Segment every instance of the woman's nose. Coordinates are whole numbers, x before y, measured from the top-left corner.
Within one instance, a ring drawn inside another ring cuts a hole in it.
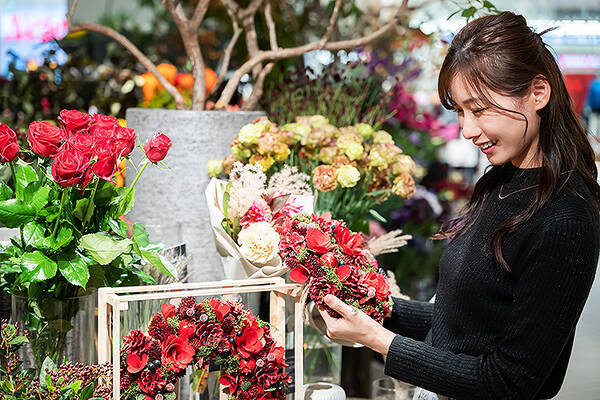
[[[466,115],[463,119],[461,126],[462,128],[462,133],[466,140],[470,140],[480,135],[481,134],[481,130],[475,120],[471,116]]]

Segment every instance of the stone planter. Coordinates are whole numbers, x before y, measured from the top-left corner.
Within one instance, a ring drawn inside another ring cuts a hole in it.
[[[223,279],[223,269],[220,258],[216,250],[204,194],[209,181],[206,168],[209,159],[221,159],[228,154],[230,143],[244,125],[265,114],[260,112],[181,111],[177,110],[132,108],[126,111],[127,126],[135,130],[142,144],[156,132],[162,132],[171,138],[173,144],[165,162],[169,168],[167,171],[154,168],[147,168],[142,178],[138,181],[134,208],[127,217],[132,221],[144,224],[148,230],[151,241],[161,241],[168,247],[185,241],[188,253],[191,257],[189,281],[210,281]],[[135,169],[129,169],[127,175],[128,184],[135,176]],[[137,158],[133,157],[136,164],[141,158],[141,152],[134,152]]]

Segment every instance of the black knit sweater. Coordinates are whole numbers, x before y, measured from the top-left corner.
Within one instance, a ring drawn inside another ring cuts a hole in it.
[[[553,397],[561,387],[571,352],[576,325],[593,282],[598,260],[600,227],[599,214],[585,199],[591,195],[578,172],[562,175],[562,189],[535,215],[522,227],[504,239],[503,255],[513,272],[508,272],[496,262],[491,250],[492,234],[499,223],[526,207],[535,197],[535,188],[524,190],[500,200],[498,192],[502,183],[502,196],[537,183],[537,169],[520,169],[506,163],[502,168],[502,177],[484,204],[481,215],[470,229],[449,243],[442,256],[439,267],[439,280],[435,303],[394,299],[393,315],[384,323],[387,328],[398,334],[391,343],[385,365],[385,374],[442,395],[457,399],[545,399]]]

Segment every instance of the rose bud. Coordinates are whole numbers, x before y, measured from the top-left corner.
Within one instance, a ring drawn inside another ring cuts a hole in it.
[[[64,136],[59,128],[46,121],[36,121],[29,124],[28,136],[28,140],[31,149],[34,153],[39,155],[39,156],[48,158],[57,153]]]
[[[11,130],[8,126],[4,124],[0,124],[0,162],[10,162],[14,160],[17,156],[19,152],[19,147],[17,142],[17,138],[15,132]]]
[[[166,157],[168,151],[171,146],[171,140],[165,135],[161,133],[156,133],[153,137],[148,140],[144,146],[144,150],[147,157],[152,163],[156,163],[162,160]]]

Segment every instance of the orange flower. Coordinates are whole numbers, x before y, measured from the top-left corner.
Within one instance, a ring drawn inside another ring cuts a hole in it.
[[[193,75],[190,73],[179,73],[175,78],[175,85],[179,91],[184,90],[191,89],[193,88],[194,80]]]
[[[177,69],[174,65],[166,63],[162,63],[157,66],[157,68],[160,74],[164,76],[167,81],[173,85],[175,81],[175,77],[177,76]]]

